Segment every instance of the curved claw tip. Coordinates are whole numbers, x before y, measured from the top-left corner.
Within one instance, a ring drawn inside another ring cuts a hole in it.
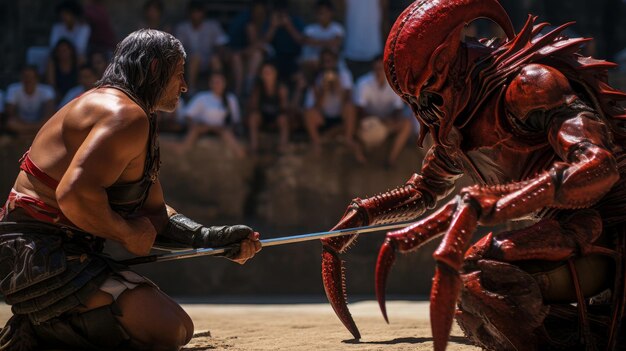
[[[379,306],[382,314],[386,322],[389,323],[386,308],[386,292],[385,294],[386,281],[391,268],[395,260],[395,248],[391,240],[387,239],[381,247],[378,257],[376,266],[375,283],[375,290]]]
[[[431,326],[435,351],[445,351],[454,319],[456,308],[456,302],[461,289],[461,281],[457,273],[447,266],[443,265],[437,265],[431,291],[431,303],[430,308]]]
[[[343,324],[353,336],[357,340],[361,338],[360,333],[355,323],[347,306],[347,302],[345,290],[345,282],[342,263],[335,252],[328,249],[324,246],[322,257],[322,274],[325,291],[328,299],[334,311]]]

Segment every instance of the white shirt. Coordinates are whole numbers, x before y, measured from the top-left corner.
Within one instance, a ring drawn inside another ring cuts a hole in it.
[[[327,117],[337,117],[341,116],[341,112],[343,105],[343,92],[346,90],[351,90],[353,86],[353,80],[351,72],[346,69],[339,68],[338,71],[339,79],[341,86],[341,92],[335,95],[326,97],[322,106],[322,113]],[[304,105],[307,108],[312,108],[316,104],[314,88],[309,88],[306,93]],[[316,80],[316,86],[320,87],[322,83],[322,77],[318,76]]]
[[[229,39],[227,35],[224,32],[219,23],[213,20],[205,20],[198,28],[194,28],[189,20],[181,23],[176,27],[175,36],[180,40],[188,54],[195,55],[199,55],[207,60],[213,53],[215,47],[228,43]]]
[[[10,85],[7,90],[6,104],[10,104],[15,105],[17,110],[17,114],[22,121],[29,122],[37,122],[42,120],[43,107],[45,103],[54,99],[55,95],[54,89],[50,86],[45,84],[37,84],[37,85],[33,94],[29,95],[24,91],[22,83],[18,82]]]
[[[380,0],[345,0],[346,4],[345,26],[346,32],[346,37],[344,43],[344,57],[351,60],[360,61],[368,61],[373,59],[382,52],[383,43],[381,25],[382,16],[381,9]]]
[[[341,24],[335,22],[331,22],[327,27],[323,27],[319,24],[315,23],[307,25],[304,29],[304,35],[311,38],[318,40],[331,40],[338,37],[344,37],[344,30]],[[317,60],[319,57],[320,49],[321,48],[307,45],[304,45],[302,49],[302,54],[301,58],[304,60]]]
[[[403,109],[404,104],[402,100],[393,90],[385,80],[381,87],[376,78],[374,72],[371,72],[358,79],[353,96],[355,105],[362,108],[367,115],[374,115],[382,118],[387,117],[395,110]]]
[[[237,99],[233,93],[227,93],[226,97],[229,110],[224,106],[222,99],[210,91],[203,91],[196,94],[190,101],[186,108],[185,115],[193,120],[193,121],[211,126],[224,126],[226,123],[226,118],[229,111],[233,122],[236,123],[240,121],[240,112]]]
[[[85,23],[75,23],[74,27],[71,30],[64,25],[64,23],[57,23],[53,25],[50,36],[50,50],[52,51],[59,40],[64,38],[70,41],[75,47],[77,54],[80,56],[86,57],[88,44],[91,31],[90,26]]]

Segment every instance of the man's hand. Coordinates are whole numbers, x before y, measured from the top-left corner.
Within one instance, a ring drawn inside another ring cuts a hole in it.
[[[241,240],[239,253],[234,257],[228,259],[243,265],[248,259],[252,258],[255,254],[261,250],[262,246],[259,240],[260,235],[256,232],[254,232],[249,235],[250,236],[242,241]]]
[[[231,226],[224,226],[202,227],[199,232],[195,235],[193,246],[198,248],[203,247],[231,247],[222,255],[225,257],[241,264],[253,256],[261,248],[261,244],[259,240],[259,234],[253,231],[250,227],[243,225],[235,225]]]

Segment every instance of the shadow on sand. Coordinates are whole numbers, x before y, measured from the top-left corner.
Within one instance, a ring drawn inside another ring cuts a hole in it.
[[[403,338],[396,338],[391,340],[381,341],[362,341],[355,339],[344,340],[341,342],[348,344],[360,344],[383,345],[408,344],[420,344],[426,342],[432,342],[434,338],[430,337],[405,337]],[[448,341],[459,344],[469,345],[473,345],[469,340],[463,337],[455,336],[451,336]]]

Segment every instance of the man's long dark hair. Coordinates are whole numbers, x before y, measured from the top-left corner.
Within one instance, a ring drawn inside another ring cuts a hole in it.
[[[113,57],[102,77],[96,84],[97,87],[111,86],[119,88],[125,91],[141,102],[148,111],[153,111],[175,69],[179,60],[186,58],[186,54],[180,41],[170,34],[155,29],[140,29],[130,34],[121,42],[117,46]]]

